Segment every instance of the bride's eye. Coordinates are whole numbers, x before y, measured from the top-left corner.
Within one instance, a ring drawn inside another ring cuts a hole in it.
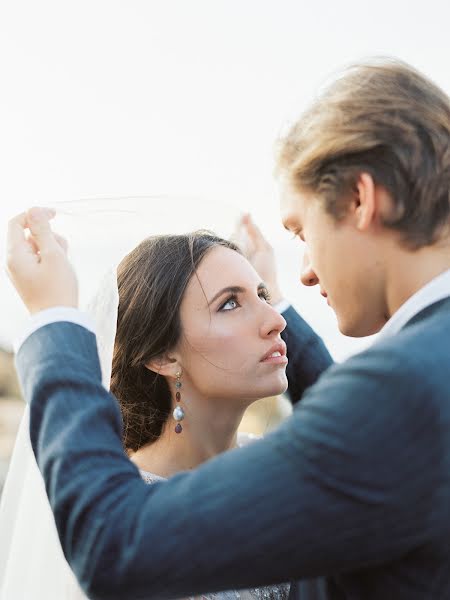
[[[220,306],[219,311],[228,311],[233,310],[239,306],[240,306],[237,300],[236,296],[231,296],[231,297],[227,299],[225,303]]]

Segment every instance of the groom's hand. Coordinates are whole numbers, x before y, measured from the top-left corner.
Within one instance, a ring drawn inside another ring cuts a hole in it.
[[[243,253],[261,277],[270,292],[272,304],[276,304],[283,299],[283,295],[278,284],[277,269],[274,251],[272,247],[254,222],[249,214],[245,214],[241,218],[233,235],[232,239],[241,249]]]
[[[49,308],[57,306],[78,307],[78,285],[75,273],[67,257],[67,242],[51,230],[49,221],[56,215],[53,209],[33,208],[15,217],[9,222],[7,240],[7,272],[21,298],[31,314]]]

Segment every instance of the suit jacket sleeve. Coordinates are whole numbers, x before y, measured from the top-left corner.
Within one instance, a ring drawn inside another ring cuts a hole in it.
[[[320,376],[329,366],[333,364],[333,360],[321,338],[315,332],[295,310],[292,306],[282,313],[287,323],[286,329],[282,332],[282,336],[287,346],[287,354],[289,361],[286,372],[288,380],[288,387],[287,394],[293,405],[301,399],[305,390],[316,382]]]
[[[424,403],[423,374],[418,367],[405,366],[405,356],[385,351],[379,357],[376,351],[330,369],[305,395],[285,424],[262,440],[220,455],[191,472],[178,474],[168,481],[147,486],[122,450],[120,413],[116,400],[102,388],[95,336],[76,324],[55,323],[38,330],[23,345],[17,357],[18,372],[31,410],[31,442],[44,479],[65,556],[88,596],[96,600],[172,598],[219,590],[245,588],[353,569],[401,556],[414,545],[423,544],[439,460],[438,421],[432,402]],[[407,390],[398,384],[405,375],[405,368],[410,368]]]

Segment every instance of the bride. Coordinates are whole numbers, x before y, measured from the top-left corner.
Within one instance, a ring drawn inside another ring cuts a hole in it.
[[[234,244],[205,231],[199,231],[191,234],[156,236],[145,239],[122,260],[117,271],[118,303],[117,328],[113,350],[110,387],[119,402],[123,418],[123,449],[140,471],[142,478],[149,484],[195,467],[217,454],[251,441],[251,436],[238,435],[238,426],[247,407],[258,399],[286,391],[286,347],[280,336],[286,324],[282,316],[271,306],[268,289],[252,266]],[[20,549],[10,540],[10,555],[1,566],[2,599],[35,598],[62,600],[85,598],[61,553],[49,507],[50,519],[37,537],[43,544],[39,561],[34,552],[34,564],[14,568],[13,555],[20,556]],[[288,598],[288,583],[272,587],[219,593],[201,597],[219,599]],[[25,591],[24,582],[34,581],[35,589]],[[106,354],[99,339],[100,354]]]

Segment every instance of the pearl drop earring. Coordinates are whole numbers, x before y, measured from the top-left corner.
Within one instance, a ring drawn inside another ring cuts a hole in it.
[[[185,413],[183,409],[180,405],[177,405],[173,411],[173,417],[177,423],[175,430],[177,434],[181,433],[183,429],[180,422],[185,418]],[[181,397],[180,390],[182,386],[180,379],[181,377],[181,372],[176,372],[176,381],[175,385],[176,389],[176,401],[180,403]]]

